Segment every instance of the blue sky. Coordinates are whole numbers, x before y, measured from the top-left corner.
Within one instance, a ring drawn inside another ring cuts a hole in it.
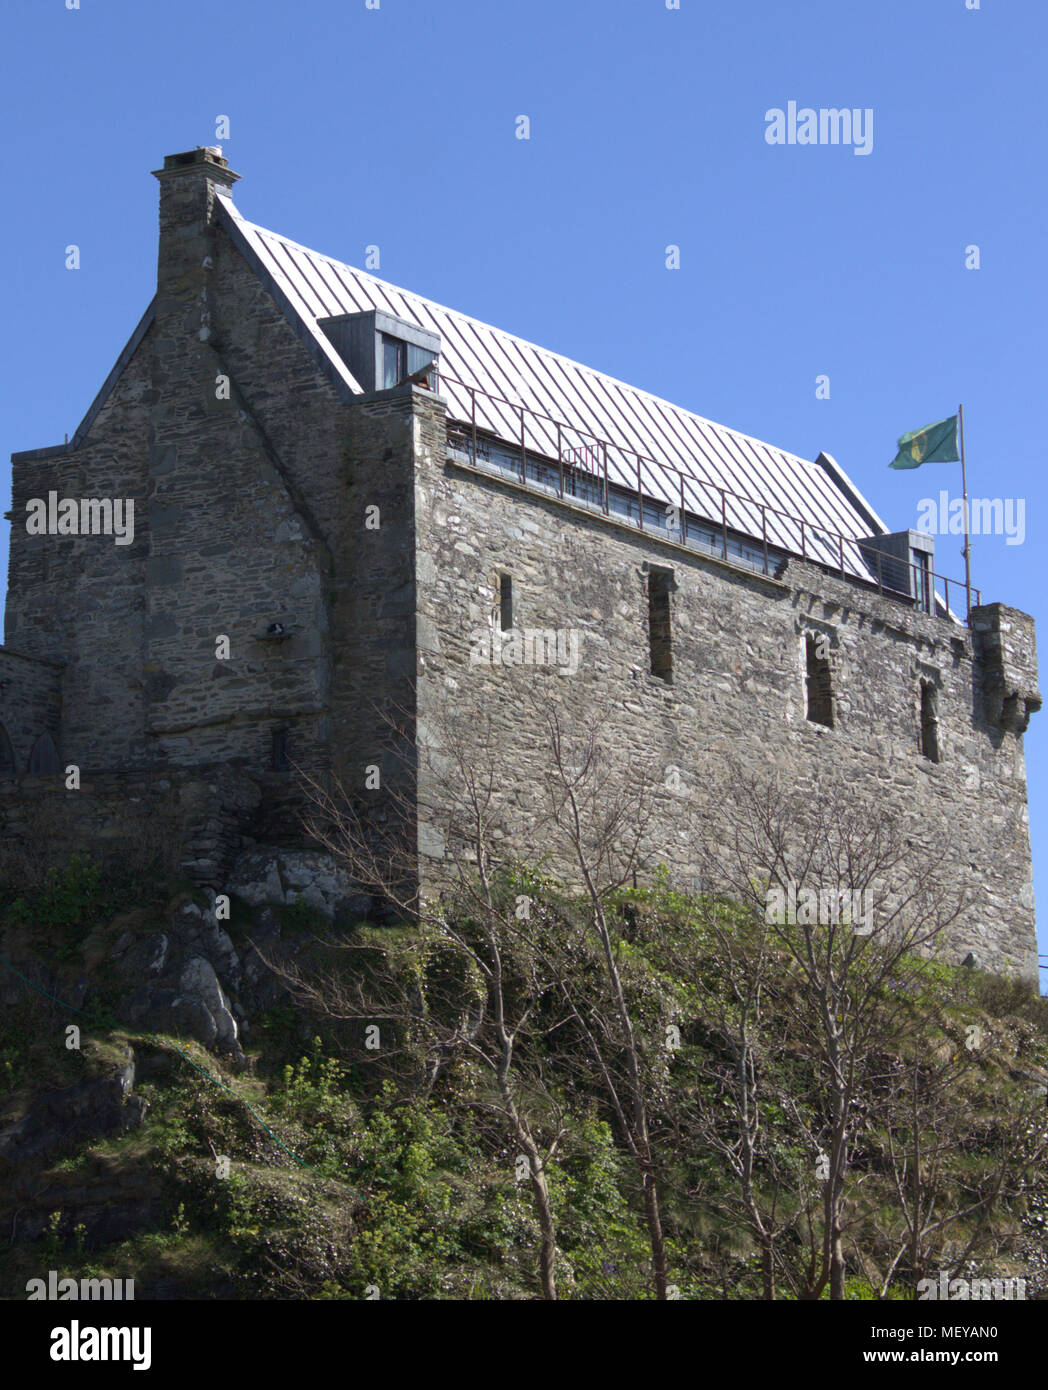
[[[889,472],[896,435],[965,407],[971,494],[1024,500],[1027,538],[981,537],[973,545],[973,578],[985,597],[1029,610],[1048,632],[1043,593],[1045,228],[1043,77],[1048,5],[1032,0],[881,0],[875,5],[826,0],[679,0],[500,0],[302,0],[177,0],[6,0],[1,19],[5,135],[0,150],[7,213],[0,222],[8,342],[0,414],[2,453],[60,442],[78,423],[150,298],[155,278],[157,169],[164,154],[216,141],[216,119],[229,117],[225,156],[242,176],[235,199],[247,217],[359,266],[370,243],[380,246],[382,276],[809,458],[826,449],[844,466],[893,530],[916,524],[918,500],[959,484],[956,464]],[[794,100],[799,106],[873,109],[873,148],[768,145],[764,112]],[[1035,716],[1026,743],[1042,952],[1048,952],[1048,714]],[[938,538],[936,569],[962,575],[959,538]],[[680,246],[680,270],[665,269],[667,245]],[[67,245],[80,247],[81,269],[65,269]],[[965,269],[965,247],[979,246],[980,269]],[[9,474],[0,469],[0,508],[9,507]],[[531,140],[514,138],[520,114],[530,117]],[[816,399],[818,376],[829,376],[830,399]]]

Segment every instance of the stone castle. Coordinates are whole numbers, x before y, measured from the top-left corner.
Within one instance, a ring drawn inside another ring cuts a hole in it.
[[[899,818],[919,846],[973,891],[977,907],[957,926],[950,947],[993,968],[1037,978],[1023,735],[1039,700],[1032,619],[999,603],[965,605],[965,587],[934,574],[931,537],[911,530],[891,532],[829,455],[807,462],[293,243],[244,220],[231,198],[235,175],[217,148],[198,148],[163,160],[157,292],[72,440],[14,455],[5,645],[0,650],[0,835],[25,836],[35,808],[48,806],[53,834],[75,845],[117,851],[147,822],[164,827],[196,882],[218,887],[246,847],[293,844],[294,767],[359,788],[366,768],[392,760],[383,709],[404,709],[417,737],[449,700],[495,732],[509,785],[525,775],[534,750],[514,686],[523,668],[541,668],[569,722],[601,710],[609,755],[640,754],[671,771],[651,828],[653,852],[680,877],[692,875],[701,812],[715,811],[726,755],[804,781],[817,763]],[[416,825],[421,862],[444,851],[419,794]],[[507,795],[507,826],[528,850],[527,798]]]

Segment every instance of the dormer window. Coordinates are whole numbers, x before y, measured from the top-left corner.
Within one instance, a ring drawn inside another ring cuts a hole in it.
[[[335,316],[320,321],[321,327],[363,391],[368,394],[393,388],[427,368],[433,368],[423,379],[433,391],[437,389],[436,371],[441,344],[439,335],[382,311],[370,310],[365,312]]]
[[[858,542],[871,577],[881,589],[910,596],[921,611],[933,613],[936,607],[932,566],[934,551],[934,538],[926,532],[911,529],[903,532],[881,534],[863,539]]]

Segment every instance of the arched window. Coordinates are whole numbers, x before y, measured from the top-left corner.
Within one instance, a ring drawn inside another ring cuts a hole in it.
[[[28,771],[30,775],[47,775],[59,773],[60,769],[58,754],[54,743],[49,733],[45,732],[39,736],[34,745],[30,755]]]
[[[0,777],[15,776],[16,768],[13,749],[4,725],[0,722]]]

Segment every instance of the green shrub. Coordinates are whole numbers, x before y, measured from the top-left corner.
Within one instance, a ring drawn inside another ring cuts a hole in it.
[[[80,926],[103,905],[100,900],[101,870],[90,858],[73,854],[62,869],[50,868],[40,890],[28,897],[21,897],[12,904],[10,914],[15,922],[26,925],[65,928]]]

